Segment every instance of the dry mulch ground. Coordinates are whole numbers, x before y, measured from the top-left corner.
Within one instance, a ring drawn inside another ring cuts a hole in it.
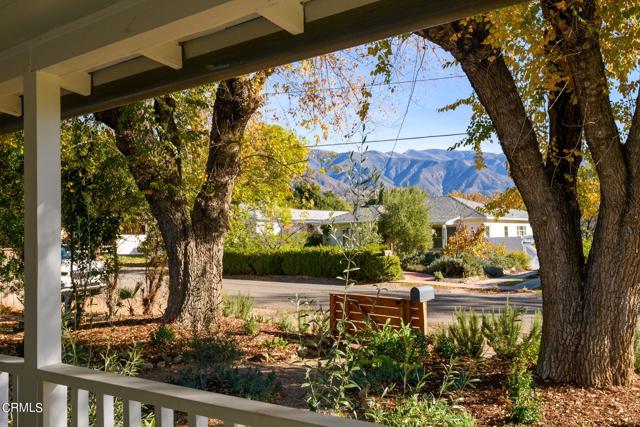
[[[636,378],[631,386],[604,390],[583,389],[566,385],[538,384],[537,389],[544,418],[538,425],[554,427],[583,426],[597,426],[640,427],[640,376]],[[221,328],[225,336],[232,337],[244,354],[236,361],[236,365],[256,367],[264,371],[275,371],[284,386],[277,403],[305,409],[304,391],[300,386],[304,382],[305,364],[298,355],[298,346],[290,336],[280,331],[271,323],[259,324],[259,333],[254,336],[245,335],[242,321],[237,319],[225,319]],[[135,344],[142,349],[146,361],[154,364],[152,368],[141,372],[142,377],[162,381],[175,376],[186,364],[180,357],[188,345],[188,338],[186,334],[169,349],[157,349],[150,341],[151,334],[159,327],[159,320],[152,318],[137,317],[121,319],[112,322],[96,321],[70,334],[76,342],[92,349],[96,354],[108,347],[112,350],[125,349]],[[463,368],[480,380],[475,387],[460,394],[462,405],[472,412],[479,426],[505,426],[514,425],[508,419],[505,409],[505,386],[508,370],[508,363],[492,358],[481,361],[461,360]],[[0,352],[6,354],[20,354],[21,332],[16,331],[21,312],[5,310],[0,316]],[[267,350],[264,343],[277,337],[292,341],[284,348]],[[433,372],[441,373],[446,361],[434,356],[429,364]],[[436,388],[441,375],[436,373],[432,386]]]

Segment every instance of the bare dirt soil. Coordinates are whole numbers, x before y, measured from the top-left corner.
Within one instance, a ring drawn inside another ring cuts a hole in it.
[[[602,390],[584,389],[570,386],[538,383],[537,390],[544,419],[536,425],[554,427],[583,426],[640,426],[640,375],[630,386]],[[161,325],[157,317],[123,317],[110,321],[95,319],[73,332],[67,332],[66,339],[85,347],[96,355],[107,350],[114,351],[129,349],[133,344],[143,352],[147,367],[139,375],[149,379],[164,381],[175,379],[181,369],[189,366],[182,357],[189,345],[188,334],[179,333],[175,341],[169,346],[161,349],[151,342],[152,333]],[[306,365],[314,365],[314,360],[304,360],[300,358],[295,336],[282,331],[271,322],[259,323],[259,332],[251,337],[244,332],[244,321],[237,319],[224,319],[219,331],[237,344],[242,353],[234,364],[243,367],[254,367],[266,372],[274,371],[284,387],[276,398],[276,403],[299,408],[306,408],[303,385]],[[472,412],[479,426],[513,426],[506,413],[505,386],[508,373],[508,363],[494,358],[480,360],[459,360],[461,367],[479,380],[473,389],[469,389],[459,395],[462,405]],[[0,354],[22,355],[22,334],[19,323],[22,315],[19,311],[3,309],[0,313]],[[428,360],[429,368],[434,374],[432,388],[437,388],[446,361],[435,355]],[[282,348],[269,348],[266,343],[278,338],[286,340],[288,344]]]

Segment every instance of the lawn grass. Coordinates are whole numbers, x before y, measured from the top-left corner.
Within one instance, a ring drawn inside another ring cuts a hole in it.
[[[120,264],[124,267],[144,267],[147,265],[147,261],[145,257],[141,255],[120,255],[119,260]]]
[[[503,282],[497,283],[501,286],[513,286],[521,283],[525,281],[525,279],[514,279],[516,280],[505,281],[507,282]]]

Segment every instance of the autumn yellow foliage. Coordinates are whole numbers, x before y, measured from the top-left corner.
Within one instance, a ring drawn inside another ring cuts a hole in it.
[[[482,257],[486,252],[490,243],[485,239],[486,231],[486,227],[482,225],[474,231],[469,230],[465,225],[460,225],[455,234],[448,238],[446,247],[442,251],[443,255],[455,256],[464,253],[471,254],[475,256]]]

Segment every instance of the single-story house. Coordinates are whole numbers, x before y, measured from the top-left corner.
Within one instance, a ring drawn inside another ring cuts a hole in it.
[[[279,234],[286,230],[290,232],[293,230],[306,229],[313,229],[320,231],[322,225],[330,222],[332,218],[336,218],[349,213],[346,211],[338,211],[285,208],[287,210],[279,215],[267,215],[258,209],[249,209],[249,218],[255,225],[256,232],[261,233],[269,231],[275,234]]]
[[[322,225],[324,225],[326,230],[330,227],[330,233],[324,235],[324,243],[328,245],[335,245],[345,242],[345,237],[351,232],[352,224],[377,222],[379,220],[382,210],[382,206],[369,206],[358,209],[356,213],[352,212],[345,212],[327,219]]]
[[[521,210],[509,210],[505,215],[498,218],[482,211],[484,204],[452,196],[431,196],[428,201],[429,209],[429,218],[433,232],[433,248],[439,250],[446,246],[448,238],[457,232],[460,226],[465,226],[472,232],[482,226],[486,226],[486,238],[493,243],[506,246],[508,251],[522,250],[523,239],[532,240],[532,231],[528,218],[528,212]],[[383,207],[379,206],[367,206],[359,209],[355,217],[353,212],[289,209],[286,227],[290,232],[292,228],[300,229],[331,230],[325,234],[324,242],[328,245],[334,245],[344,242],[344,236],[348,234],[354,223],[377,222],[380,217]],[[251,210],[250,214],[256,225],[256,231],[265,232],[268,226],[274,234],[280,234],[286,226],[279,223],[277,219],[265,217],[259,210]]]
[[[505,215],[498,218],[492,215],[482,212],[483,204],[468,200],[451,196],[431,196],[428,201],[429,209],[429,218],[433,231],[433,249],[440,249],[446,246],[448,237],[456,233],[459,227],[465,225],[470,231],[475,231],[481,226],[486,226],[486,239],[496,244],[504,244],[509,251],[522,249],[522,239],[531,237],[533,233],[528,220],[528,212],[521,210],[509,210]],[[371,222],[379,219],[382,207],[372,206],[358,210],[357,218],[350,212],[335,216],[325,222],[332,225],[332,235],[326,244],[336,244],[350,228],[353,223]]]
[[[505,215],[498,218],[482,211],[484,204],[452,196],[434,196],[429,198],[430,220],[434,233],[433,245],[436,250],[446,246],[448,237],[452,236],[462,224],[473,232],[483,225],[486,227],[486,236],[491,242],[502,244],[514,237],[522,238],[532,236],[532,230],[528,218],[528,212],[521,210],[509,210]]]

